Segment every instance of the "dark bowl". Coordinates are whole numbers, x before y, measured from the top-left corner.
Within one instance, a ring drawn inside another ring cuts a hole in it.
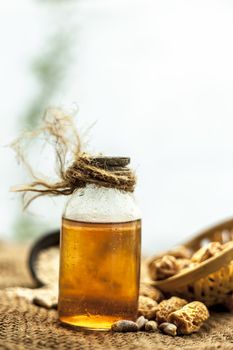
[[[36,283],[37,287],[41,287],[44,286],[44,282],[40,280],[37,274],[36,267],[36,263],[39,253],[42,251],[52,247],[59,247],[60,239],[60,231],[61,230],[57,229],[56,230],[49,232],[45,234],[36,241],[32,246],[29,253],[28,260],[28,264],[31,275],[33,279]]]

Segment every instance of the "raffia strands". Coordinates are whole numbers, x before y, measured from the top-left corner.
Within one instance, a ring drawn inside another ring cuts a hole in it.
[[[81,143],[81,139],[74,123],[73,117],[65,114],[60,108],[48,108],[44,117],[43,124],[41,128],[32,132],[24,134],[13,143],[12,145],[16,152],[20,161],[24,163],[33,179],[31,183],[13,188],[13,192],[22,192],[24,200],[24,208],[26,208],[32,201],[38,197],[46,195],[70,195],[77,189],[85,187],[88,184],[93,184],[97,186],[107,187],[129,192],[133,192],[136,182],[136,178],[134,172],[121,163],[117,164],[108,164],[108,162],[102,162],[98,160],[102,157],[93,156],[82,151]],[[50,182],[36,175],[26,158],[21,145],[24,139],[32,139],[39,136],[43,136],[44,140],[54,147],[56,159],[56,168],[58,176],[58,181]],[[30,198],[26,197],[28,193],[32,193]]]

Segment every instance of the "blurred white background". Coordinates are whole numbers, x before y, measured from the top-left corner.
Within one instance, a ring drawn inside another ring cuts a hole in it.
[[[91,149],[109,154],[130,156],[138,175],[137,197],[143,212],[143,248],[147,254],[178,243],[201,228],[233,215],[233,47],[232,43],[233,23],[233,3],[229,0],[198,0],[194,1],[168,0],[100,0],[58,1],[21,0],[20,3],[9,0],[0,4],[0,35],[1,47],[0,82],[1,94],[0,113],[1,117],[0,140],[1,179],[0,198],[1,239],[18,238],[15,218],[22,215],[18,196],[9,192],[9,186],[23,182],[24,177],[22,169],[17,165],[12,151],[5,147],[27,125],[21,121],[27,105],[32,97],[36,99],[38,88],[29,68],[34,57],[38,54],[43,56],[44,42],[50,33],[56,31],[58,25],[71,39],[72,58],[66,58],[67,74],[63,84],[49,99],[50,104],[78,102],[80,110],[77,121],[86,126],[98,121],[91,133]],[[40,221],[51,227],[59,226],[64,199],[41,199],[34,203],[31,209],[35,224]]]

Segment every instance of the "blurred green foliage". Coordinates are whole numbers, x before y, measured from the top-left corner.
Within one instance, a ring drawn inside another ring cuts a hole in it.
[[[54,229],[54,225],[53,225],[48,221],[43,221],[38,219],[38,217],[33,217],[30,213],[22,212],[18,217],[13,226],[13,229],[15,233],[15,236],[16,240],[22,241],[26,241],[32,239],[32,238],[37,237],[43,233],[47,232],[50,230]],[[58,226],[57,224],[56,227]]]
[[[44,6],[52,4],[53,9],[50,8],[50,19],[56,29],[52,35],[48,34],[47,38],[42,48],[38,49],[38,54],[32,59],[31,68],[32,76],[36,84],[35,94],[29,102],[26,109],[20,118],[20,130],[25,129],[33,129],[39,124],[42,115],[46,107],[51,104],[51,101],[56,94],[64,88],[64,83],[67,77],[72,60],[72,50],[73,32],[77,36],[77,31],[73,27],[72,20],[67,21],[67,12],[64,11],[64,4],[72,2],[72,0],[35,0],[41,2]],[[22,211],[22,204],[19,200],[19,214],[15,221],[13,228],[15,234],[15,238],[19,240],[25,240],[39,235],[47,230],[59,225],[53,224],[48,220],[43,221],[39,218]]]
[[[50,104],[51,100],[62,87],[65,80],[71,58],[71,38],[61,30],[59,30],[54,34],[48,38],[44,48],[34,59],[31,67],[32,73],[37,85],[37,91],[34,98],[30,101],[26,111],[23,113],[23,125],[27,127],[34,128],[38,123],[45,108]]]

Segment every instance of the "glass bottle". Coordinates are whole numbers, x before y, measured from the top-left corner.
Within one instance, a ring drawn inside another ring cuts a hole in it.
[[[125,192],[111,188],[98,187],[92,184],[74,192],[66,205],[62,220],[60,251],[59,305],[58,303],[59,318],[62,323],[78,327],[82,329],[105,330],[110,329],[112,323],[121,319],[135,320],[137,315],[140,271],[141,227],[141,216],[132,193]]]

